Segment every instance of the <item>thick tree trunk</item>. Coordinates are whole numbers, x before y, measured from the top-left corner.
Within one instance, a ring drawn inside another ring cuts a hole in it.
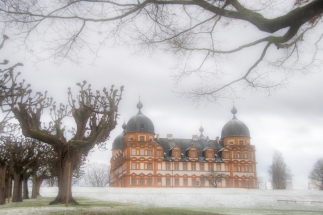
[[[36,186],[37,188],[36,182],[37,184],[37,176],[35,173],[32,177],[32,191],[31,198],[37,198],[37,189]]]
[[[38,198],[36,197],[40,196],[39,190],[43,180],[43,176],[37,177],[37,175],[33,175],[33,180],[32,193],[31,198]]]
[[[5,182],[6,170],[6,166],[4,165],[0,165],[0,205],[6,204],[5,203],[5,193],[6,189]]]
[[[74,169],[76,165],[75,164],[80,161],[79,156],[78,154],[71,154],[69,159],[63,159],[59,162],[58,177],[58,194],[55,200],[49,203],[52,205],[52,204],[56,204],[65,203],[67,198],[69,203],[79,204],[74,200],[74,199],[72,195],[71,184],[72,186],[72,177],[73,169]]]
[[[39,197],[41,197],[40,192],[40,188],[43,181],[43,178],[42,178],[38,180],[36,186],[36,195]]]
[[[23,181],[24,186],[23,187],[23,199],[29,199],[28,183],[28,178],[24,178]]]
[[[13,191],[12,202],[21,202],[23,201],[22,196],[22,187],[23,179],[23,175],[15,173],[13,173],[14,177],[14,187]]]
[[[10,174],[9,173],[8,178],[6,181],[6,187],[5,185],[6,189],[5,198],[8,198],[8,204],[10,201],[11,196],[12,198],[12,179]]]

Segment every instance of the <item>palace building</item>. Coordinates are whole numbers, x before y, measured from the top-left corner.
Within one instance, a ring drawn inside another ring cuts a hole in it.
[[[166,138],[162,138],[155,134],[153,122],[141,112],[143,106],[141,102],[137,103],[138,113],[131,118],[127,124],[123,124],[123,133],[116,137],[112,146],[112,152],[110,176],[110,187],[183,187],[187,188],[198,187],[213,187],[216,181],[217,187],[224,188],[230,188],[234,187],[243,188],[257,188],[256,157],[255,150],[255,146],[250,143],[250,135],[248,127],[242,122],[236,118],[237,109],[233,106],[232,110],[233,118],[224,125],[221,134],[221,139],[216,137],[214,141],[203,135],[204,128],[201,126],[199,130],[201,135],[193,135],[191,139],[180,139],[174,138],[170,133]]]

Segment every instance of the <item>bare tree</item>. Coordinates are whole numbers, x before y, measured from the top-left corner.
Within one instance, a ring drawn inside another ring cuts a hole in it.
[[[218,183],[220,183],[221,182],[224,177],[225,179],[225,174],[219,173],[213,170],[212,170],[208,172],[204,177],[209,183],[210,184],[214,187],[216,188],[218,187]]]
[[[310,174],[309,175],[310,182],[311,186],[317,189],[322,190],[323,190],[323,158],[321,158],[315,163],[313,168]]]
[[[176,72],[174,76],[176,83],[180,83],[184,79],[189,76],[200,78],[200,84],[196,87],[187,91],[182,91],[183,95],[195,100],[204,99],[215,100],[222,97],[236,96],[240,89],[252,89],[265,90],[269,93],[285,83],[286,79],[295,73],[316,69],[320,70],[320,66],[322,62],[317,53],[321,51],[323,2],[319,0],[302,0],[286,1],[282,4],[281,0],[252,0],[248,1],[234,0],[131,0],[124,2],[113,0],[109,1],[95,0],[88,1],[84,0],[55,0],[49,1],[31,0],[8,0],[0,2],[0,21],[4,24],[2,30],[13,35],[39,60],[45,53],[43,49],[47,50],[48,55],[44,58],[49,58],[59,64],[65,59],[79,64],[83,59],[80,50],[87,49],[96,56],[97,51],[106,43],[112,41],[116,44],[134,45],[140,50],[152,50],[158,48],[174,55]],[[232,71],[224,66],[232,64],[241,65],[238,70]],[[99,41],[94,45],[93,40]]]
[[[8,169],[8,165],[9,155],[7,150],[6,149],[6,145],[3,141],[2,137],[0,140],[0,205],[5,204],[5,200],[6,182],[6,178]]]
[[[11,196],[11,190],[10,190],[12,182],[11,177],[12,161],[10,150],[11,145],[9,140],[13,137],[18,135],[17,131],[18,131],[19,126],[16,124],[14,124],[6,122],[1,125],[5,126],[0,130],[0,205],[5,204],[5,198]],[[3,119],[3,123],[5,120],[7,119]]]
[[[7,139],[11,137],[17,130],[19,126],[10,122],[13,117],[10,111],[10,108],[8,109],[4,101],[9,97],[17,94],[17,89],[22,89],[17,85],[16,80],[20,73],[15,74],[14,70],[19,66],[22,66],[21,62],[10,66],[9,60],[5,59],[0,64],[0,104],[2,113],[0,121],[0,205],[5,204],[5,199],[6,195],[12,194],[7,191],[11,185],[11,180],[9,174],[9,170],[10,154],[8,148]],[[4,43],[10,38],[3,34],[3,39],[0,45],[0,50],[3,51]]]
[[[264,178],[262,177],[257,177],[257,185],[258,189],[266,189],[266,182]]]
[[[269,172],[273,189],[286,189],[287,183],[291,181],[292,177],[291,173],[289,168],[284,161],[282,154],[280,151],[275,151],[273,157],[273,162],[271,166],[270,165],[268,173]]]
[[[12,138],[8,139],[8,150],[10,153],[10,157],[11,161],[10,164],[11,165],[14,182],[13,194],[12,198],[12,202],[23,202],[23,191],[22,187],[24,180],[26,174],[29,174],[27,172],[33,169],[33,168],[37,163],[37,161],[39,154],[35,149],[37,148],[37,141],[32,139],[20,137],[15,137],[17,138]]]
[[[49,145],[45,143],[39,142],[37,151],[41,151],[41,153],[39,157],[38,155],[37,165],[34,166],[34,170],[32,173],[32,193],[31,198],[37,198],[37,196],[40,196],[40,187],[43,181],[43,180],[48,179],[54,176],[58,177],[57,176],[57,168],[55,168],[56,164],[57,166],[58,158],[56,154],[51,145]]]
[[[58,173],[58,184],[59,190],[56,199],[50,203],[53,204],[62,203],[66,201],[76,203],[72,195],[72,178],[74,170],[78,168],[83,159],[95,145],[104,149],[105,142],[109,136],[111,130],[115,128],[118,115],[118,105],[122,97],[123,87],[118,90],[112,86],[108,91],[105,87],[101,93],[100,91],[92,92],[91,85],[87,85],[86,80],[82,83],[77,83],[80,89],[78,94],[75,98],[71,89],[68,90],[68,105],[61,104],[57,107],[52,98],[48,98],[47,92],[32,94],[32,90],[25,90],[24,84],[21,84],[22,92],[19,96],[15,95],[6,99],[6,102],[9,106],[15,117],[19,122],[24,135],[48,144],[52,146],[58,158],[55,166]],[[66,132],[66,128],[63,124],[63,119],[68,116],[72,116],[76,125]],[[41,119],[46,109],[49,109],[52,121],[47,124],[41,124]]]
[[[87,186],[96,187],[104,187],[110,183],[110,166],[109,166],[105,164],[91,163],[86,165],[85,181]]]

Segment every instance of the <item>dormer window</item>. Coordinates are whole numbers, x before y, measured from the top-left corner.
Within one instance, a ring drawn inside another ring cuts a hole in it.
[[[140,129],[140,131],[143,131],[144,129],[144,124],[141,124]]]
[[[145,141],[145,136],[139,136],[139,141]]]
[[[239,145],[244,145],[244,141],[243,140],[239,140]]]
[[[195,154],[195,152],[191,152],[191,157],[196,157]]]

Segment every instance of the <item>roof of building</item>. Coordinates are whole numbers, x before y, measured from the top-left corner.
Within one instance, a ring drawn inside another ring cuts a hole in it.
[[[115,149],[120,149],[124,147],[125,143],[125,138],[123,133],[119,135],[115,138],[115,139],[112,145],[112,150]]]
[[[221,134],[221,138],[236,136],[239,136],[250,137],[250,133],[248,127],[241,121],[237,119],[235,115],[237,112],[236,108],[233,105],[231,112],[233,115],[233,116],[232,120],[231,120],[225,124],[222,130]]]
[[[174,139],[160,138],[154,140],[164,148],[164,152],[166,152],[165,159],[171,159],[171,149],[176,146],[177,146],[181,148],[181,155],[182,153],[181,160],[183,161],[187,160],[187,155],[188,157],[187,151],[192,147],[196,147],[198,150],[198,157],[199,161],[205,161],[205,157],[203,153],[203,150],[209,147],[215,149],[215,153],[218,154],[218,152],[222,147],[221,142],[217,143],[216,140],[212,140],[200,139],[196,140],[190,139]]]
[[[124,137],[126,126],[125,121],[122,126],[123,130],[123,132],[115,138],[115,139],[112,145],[112,150],[115,149],[120,149],[124,147],[125,143],[125,137]]]
[[[143,104],[139,101],[138,105],[137,103],[137,108],[139,109],[138,113],[132,117],[130,119],[127,124],[125,133],[132,132],[147,132],[155,134],[154,131],[154,126],[152,122],[149,118],[142,114],[141,110],[143,106]]]

